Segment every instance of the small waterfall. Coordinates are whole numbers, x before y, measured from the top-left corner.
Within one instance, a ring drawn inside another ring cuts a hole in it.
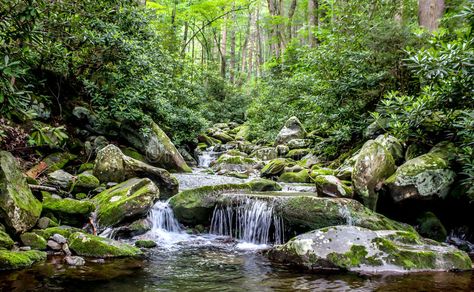
[[[214,151],[214,147],[211,147],[201,152],[202,153],[198,155],[198,167],[203,168],[208,168],[212,162],[214,162],[218,157],[220,153]]]
[[[353,225],[354,225],[353,219],[351,214],[349,210],[346,205],[344,205],[339,209],[339,213],[346,221],[346,225],[352,226]]]
[[[159,230],[163,230],[171,232],[180,232],[181,229],[177,220],[174,216],[173,210],[171,208],[168,201],[157,201],[153,207],[150,214],[149,219],[152,223],[152,232],[155,232]]]
[[[247,242],[259,244],[266,244],[271,243],[280,244],[284,242],[284,224],[282,218],[274,214],[273,209],[273,203],[265,201],[246,198],[238,200],[237,205],[217,206],[214,210],[211,222],[211,234],[226,235],[241,239]]]

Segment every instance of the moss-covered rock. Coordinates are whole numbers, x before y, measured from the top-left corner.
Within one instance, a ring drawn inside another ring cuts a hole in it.
[[[385,179],[394,173],[396,169],[395,162],[390,152],[381,144],[373,140],[369,140],[364,145],[357,156],[352,174],[352,178],[354,191],[362,200],[366,206],[375,211],[378,199],[378,191],[382,185]]]
[[[390,230],[372,231],[364,228],[353,226],[334,226],[313,231],[297,236],[284,245],[275,247],[267,253],[271,259],[295,265],[312,270],[332,270],[336,269],[363,272],[386,272],[390,271],[403,272],[460,270],[470,270],[472,262],[467,254],[451,246],[437,243],[423,238],[412,232]]]
[[[245,173],[249,174],[255,171],[255,169],[260,167],[260,162],[253,158],[247,157],[237,156],[233,156],[225,154],[219,157],[212,167],[213,171],[218,173],[223,174],[231,172],[236,172]]]
[[[137,177],[142,178],[148,178],[154,182],[159,187],[162,197],[165,198],[173,195],[178,192],[178,183],[177,179],[164,169],[152,166],[127,156],[123,154],[119,148],[114,145],[109,145],[102,149],[97,155],[94,171],[94,175],[102,182],[122,182],[128,179]]]
[[[35,233],[31,232],[27,232],[20,235],[21,242],[26,246],[30,246],[32,249],[41,250],[45,250],[47,246],[47,241],[41,236]]]
[[[197,137],[197,138],[199,142],[204,144],[207,146],[203,149],[205,149],[208,147],[216,145],[221,143],[220,141],[214,138],[207,136],[209,135],[202,134]]]
[[[46,260],[47,256],[46,252],[39,251],[35,250],[25,251],[14,251],[0,250],[0,270],[11,270],[25,268],[29,267],[36,262],[42,261]]]
[[[135,246],[139,248],[153,248],[157,246],[157,243],[155,241],[151,240],[138,240],[135,242]]]
[[[305,138],[306,134],[306,132],[303,126],[299,120],[297,119],[299,118],[292,116],[294,117],[291,117],[286,121],[284,126],[280,131],[276,138],[274,145],[278,145],[285,144],[289,141],[293,139],[301,139]]]
[[[140,153],[135,149],[130,147],[124,147],[126,148],[121,148],[123,154],[137,160],[144,162],[146,162],[146,157]]]
[[[319,175],[335,175],[335,170],[328,168],[324,168],[317,165],[314,165],[311,169],[311,177],[314,178]]]
[[[255,179],[247,183],[250,185],[250,189],[253,191],[261,192],[272,191],[281,191],[282,187],[277,183],[271,180],[265,179]]]
[[[46,240],[47,240],[55,234],[59,234],[66,238],[67,238],[73,233],[80,232],[84,232],[84,231],[78,228],[62,225],[64,226],[53,227],[49,227],[45,229],[38,229],[32,230],[32,232],[42,237]]]
[[[69,244],[69,248],[76,254],[82,256],[96,257],[105,258],[120,257],[133,256],[138,256],[142,255],[141,250],[128,244],[119,242],[114,240],[88,234],[78,232],[70,235],[68,239]]]
[[[48,174],[48,183],[49,183],[64,190],[68,190],[68,188],[72,182],[74,178],[75,177],[71,174],[63,170],[57,170],[53,172]]]
[[[455,152],[449,144],[441,147],[435,147],[428,153],[410,160],[401,165],[394,174],[385,181],[391,196],[395,202],[400,202],[409,199],[425,199],[444,198],[448,194],[451,186],[455,179],[456,174],[450,167],[449,157]]]
[[[11,153],[4,151],[0,151],[0,217],[8,228],[15,233],[22,233],[32,228],[36,223],[40,216],[42,208],[41,204],[33,195],[29,187],[25,178],[20,171],[19,166],[17,162]]]
[[[255,150],[251,155],[251,157],[254,157],[261,160],[266,161],[274,159],[276,159],[278,156],[276,148],[272,147],[265,147]]]
[[[277,153],[278,157],[284,157],[290,150],[288,146],[284,145],[277,145],[276,148]]]
[[[164,131],[155,123],[151,122],[146,135],[141,131],[137,131],[137,127],[134,125],[123,123],[121,130],[121,136],[138,150],[145,155],[146,161],[152,165],[161,167],[172,171],[181,172],[192,172],[191,168],[186,163],[181,155]]]
[[[1,230],[0,231],[0,250],[3,249],[11,249],[14,244],[14,242],[11,238],[5,231]]]
[[[38,174],[45,172],[50,173],[63,168],[72,160],[76,159],[76,155],[65,152],[58,152],[49,155],[45,158],[38,164],[32,168],[27,172],[27,176],[32,177],[37,177]]]
[[[290,148],[288,149],[300,149],[307,148],[312,144],[312,140],[308,139],[293,139],[289,141],[288,141],[286,145]]]
[[[145,219],[139,219],[129,224],[120,226],[121,227],[114,228],[114,232],[115,238],[130,238],[136,236],[142,235],[151,230],[152,226],[152,224],[149,220]]]
[[[212,132],[212,137],[218,140],[223,143],[227,143],[233,141],[234,139],[228,133],[219,130],[213,133]]]
[[[280,183],[281,182],[292,183],[307,183],[311,182],[311,178],[308,169],[304,169],[298,172],[286,172],[282,174],[279,178]]]
[[[391,135],[385,134],[386,135],[381,135],[376,138],[375,141],[376,142],[380,144],[388,150],[391,154],[394,159],[397,163],[403,160],[404,158],[403,146],[399,140]]]
[[[250,131],[250,127],[249,126],[244,124],[245,125],[241,125],[235,128],[234,129],[236,133],[235,135],[235,139],[238,140],[248,140]]]
[[[279,176],[284,171],[285,167],[287,164],[286,159],[281,158],[277,158],[272,160],[264,166],[262,170],[261,171],[261,176],[263,177],[270,178]]]
[[[305,156],[311,152],[311,150],[309,149],[292,149],[286,154],[286,158],[290,158],[295,160],[299,160],[303,158]]]
[[[346,185],[336,177],[332,175],[319,175],[314,178],[317,190],[319,195],[331,197],[352,197],[352,189]]]
[[[81,164],[78,170],[78,173],[81,173],[85,171],[92,170],[93,170],[94,166],[94,163],[90,162],[85,163]]]
[[[89,201],[81,201],[73,199],[67,198],[63,199],[45,196],[43,199],[43,214],[52,214],[64,224],[81,227],[88,219],[91,215],[95,208],[94,204]]]
[[[426,212],[420,216],[417,220],[418,225],[416,227],[417,231],[423,236],[437,241],[444,242],[447,236],[447,232],[444,226],[435,214],[431,212]]]
[[[160,192],[154,183],[148,179],[143,179],[133,178],[104,191],[99,194],[92,199],[95,203],[97,207],[97,222],[101,229],[117,225],[125,220],[133,220],[146,215],[150,209],[159,198]]]
[[[69,189],[74,193],[79,193],[84,192],[86,193],[100,186],[100,181],[92,174],[88,172],[84,172],[84,173],[79,174],[75,179],[70,182]]]
[[[42,217],[38,220],[37,225],[37,227],[41,229],[45,229],[49,227],[56,227],[60,225],[56,222],[57,221],[47,217]]]

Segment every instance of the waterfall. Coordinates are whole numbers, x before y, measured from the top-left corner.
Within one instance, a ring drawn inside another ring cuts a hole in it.
[[[284,226],[282,218],[273,213],[273,203],[265,201],[247,198],[239,199],[236,205],[216,206],[213,213],[210,232],[213,234],[231,236],[251,243],[264,244],[273,243],[280,244],[284,242]]]
[[[352,226],[353,225],[354,225],[353,219],[351,214],[348,208],[344,205],[339,209],[339,213],[346,221],[346,225]]]
[[[198,156],[198,167],[203,168],[208,168],[212,162],[216,160],[218,157],[220,153],[214,151],[214,147],[209,147],[211,148],[206,149],[206,151],[202,151]]]
[[[171,208],[168,201],[157,201],[153,207],[150,214],[149,219],[152,223],[152,232],[157,232],[155,231],[162,230],[172,232],[180,232],[181,229],[177,220],[174,216],[173,210]]]

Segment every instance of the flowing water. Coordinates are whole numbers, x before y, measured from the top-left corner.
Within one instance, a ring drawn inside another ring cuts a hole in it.
[[[272,263],[261,254],[261,250],[267,248],[273,243],[284,242],[284,225],[282,220],[274,214],[272,202],[243,196],[226,205],[217,206],[212,217],[211,234],[189,234],[178,223],[168,202],[157,202],[152,209],[148,218],[152,223],[152,231],[131,240],[131,243],[138,238],[153,239],[158,243],[158,247],[148,250],[145,259],[123,259],[107,260],[103,263],[95,262],[89,259],[86,265],[81,267],[66,266],[59,257],[50,257],[48,261],[23,270],[12,272],[0,272],[0,291],[164,291],[474,291],[474,272],[454,273],[427,273],[405,274],[363,275],[348,273],[308,273],[285,265]],[[187,175],[184,180],[195,179],[205,174]],[[347,225],[352,223],[352,218],[346,216]],[[348,212],[341,210],[343,216]]]

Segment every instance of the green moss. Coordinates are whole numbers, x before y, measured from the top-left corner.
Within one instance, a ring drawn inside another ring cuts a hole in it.
[[[113,240],[96,236],[90,234],[86,234],[78,232],[70,235],[68,240],[69,242],[69,247],[72,251],[81,256],[99,257],[103,258],[114,257],[137,256],[142,255],[142,252],[137,248],[130,245]]]
[[[468,254],[462,251],[453,251],[455,252],[444,254],[444,259],[445,261],[453,263],[453,267],[454,266],[461,270],[471,270],[472,266],[472,262],[471,259]]]
[[[126,148],[122,148],[122,153],[137,160],[144,162],[146,162],[146,157],[139,153],[136,149],[128,147]]]
[[[92,170],[93,170],[94,166],[94,163],[90,162],[82,164],[81,164],[78,170],[78,173],[81,173],[85,171]]]
[[[14,242],[7,233],[2,230],[0,230],[0,249],[11,249],[14,244]]]
[[[311,179],[308,170],[305,169],[298,172],[288,172],[284,173],[279,177],[279,181],[289,183],[307,183],[311,182]]]
[[[232,156],[236,156],[247,157],[248,155],[246,153],[233,149],[228,151],[227,150],[226,154]]]
[[[35,233],[31,232],[27,232],[27,233],[22,234],[21,233],[20,238],[22,242],[25,246],[29,246],[33,249],[41,250],[45,250],[47,246],[47,241],[41,236]]]
[[[44,229],[36,229],[31,232],[33,232],[38,235],[42,237],[46,240],[47,240],[55,234],[59,234],[67,238],[73,233],[78,232],[83,232],[83,230],[76,228],[68,226],[60,226],[58,227],[51,227]]]
[[[82,200],[87,198],[87,194],[85,193],[77,193],[76,195],[75,193],[75,198],[78,200]]]
[[[368,253],[365,247],[360,245],[353,245],[349,251],[343,254],[333,253],[328,254],[327,259],[338,267],[342,268],[347,269],[355,267],[359,267],[360,265],[365,264],[372,266],[380,266],[384,263],[374,257],[367,257]]]
[[[86,172],[87,173],[82,173],[77,176],[76,179],[71,182],[73,184],[69,186],[69,188],[73,193],[82,192],[86,192],[94,189],[100,186],[100,182],[95,176],[91,174]]]
[[[48,164],[48,168],[47,172],[50,173],[60,169],[64,168],[64,166],[72,160],[73,160],[78,156],[65,152],[57,152],[59,153],[54,153],[47,156],[43,161],[47,166]]]
[[[30,266],[36,262],[46,260],[47,256],[45,252],[33,250],[20,252],[16,251],[12,251],[0,250],[0,270],[11,270],[16,269],[25,268]]]
[[[95,207],[93,203],[89,201],[81,201],[68,198],[62,199],[48,197],[43,198],[43,214],[51,213],[63,223],[66,224],[81,226],[85,221],[91,214],[95,209]]]
[[[152,240],[138,240],[135,242],[135,246],[139,248],[152,248],[157,246],[156,242]]]
[[[243,179],[247,179],[249,176],[249,175],[245,173],[234,172],[230,172],[225,174],[227,176]]]
[[[282,173],[286,165],[287,164],[286,159],[281,158],[277,158],[272,160],[264,166],[261,172],[261,176],[264,177],[270,177],[277,176],[281,173]]]
[[[290,150],[286,155],[287,158],[296,159],[294,160],[299,160],[303,157],[310,153],[312,151],[309,149],[292,149],[294,150]]]
[[[419,235],[418,235],[414,232],[402,231],[398,231],[394,234],[391,234],[386,237],[391,240],[392,240],[406,244],[412,244],[416,245],[423,244],[423,243]]]
[[[267,191],[281,191],[282,187],[277,183],[271,180],[263,179],[255,179],[247,183],[249,184],[252,191],[256,191],[260,192]]]
[[[228,155],[224,154],[226,155],[221,155],[216,162],[218,164],[224,164],[222,163],[229,164],[240,164],[238,165],[247,164],[255,164],[256,162],[254,159],[246,157],[238,156],[232,156]]]

